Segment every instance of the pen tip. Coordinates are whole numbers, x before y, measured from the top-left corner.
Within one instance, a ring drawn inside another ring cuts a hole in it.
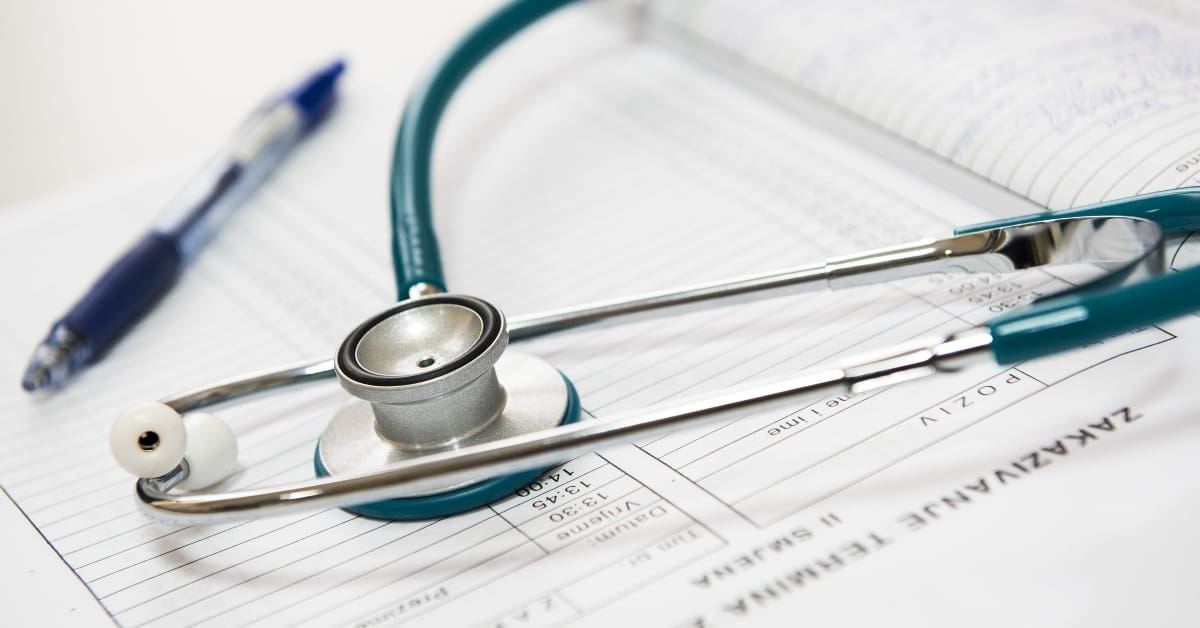
[[[22,381],[22,387],[29,392],[33,392],[49,386],[51,382],[51,373],[45,366],[36,366],[29,369],[26,373]]]
[[[60,386],[80,367],[85,363],[90,355],[90,349],[82,336],[61,322],[54,324],[46,338],[36,348],[26,368],[22,381],[22,388],[32,393],[48,388]]]

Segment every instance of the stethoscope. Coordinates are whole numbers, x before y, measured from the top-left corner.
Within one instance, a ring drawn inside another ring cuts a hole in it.
[[[432,146],[438,122],[454,91],[474,67],[511,36],[572,0],[540,0],[509,3],[469,33],[410,97],[396,142],[392,186],[393,255],[401,302],[368,319],[347,336],[334,358],[233,380],[164,401],[139,404],[122,414],[113,426],[110,445],[120,465],[139,477],[135,492],[143,509],[158,519],[178,524],[204,524],[323,507],[340,507],[365,516],[388,519],[434,518],[480,507],[508,495],[552,465],[598,449],[728,418],[727,410],[755,408],[781,399],[874,389],[992,359],[1001,364],[1012,364],[1064,351],[1200,309],[1200,268],[1164,274],[1164,236],[1200,228],[1200,189],[1182,189],[1065,211],[1031,215],[961,228],[952,235],[841,257],[810,265],[512,319],[481,298],[446,293],[430,208]],[[661,313],[667,308],[773,297],[815,285],[837,288],[945,271],[1006,272],[1049,266],[1087,264],[1104,272],[1097,280],[956,333],[904,343],[856,360],[692,402],[652,407],[581,422],[579,398],[567,377],[539,357],[505,350],[510,341],[620,316]],[[237,442],[227,424],[198,410],[257,393],[335,376],[354,399],[337,412],[318,440],[314,464],[318,479],[284,486],[213,494],[199,491],[227,477],[236,468]]]

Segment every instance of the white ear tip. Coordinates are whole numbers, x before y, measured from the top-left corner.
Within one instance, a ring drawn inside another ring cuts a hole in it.
[[[159,402],[144,402],[133,407],[120,414],[114,423],[110,435],[110,448],[119,465],[133,475],[144,478],[158,477],[174,469],[182,459],[187,448],[187,435],[182,418],[176,411]]]
[[[185,490],[196,490],[205,488],[222,480],[230,475],[236,468],[238,451],[236,437],[226,423],[215,415],[206,413],[190,413],[183,418],[188,436],[185,456],[189,470],[186,479],[178,485]]]

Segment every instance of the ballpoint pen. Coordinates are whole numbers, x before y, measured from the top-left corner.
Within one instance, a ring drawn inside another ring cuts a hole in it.
[[[281,161],[302,136],[322,120],[334,101],[336,83],[345,66],[340,60],[316,72],[289,91],[266,101],[242,124],[234,138],[158,217],[149,231],[106,270],[66,315],[53,324],[48,335],[36,348],[23,377],[22,385],[28,392],[62,384],[76,371],[100,358],[171,286],[180,272],[210,238],[229,214]]]

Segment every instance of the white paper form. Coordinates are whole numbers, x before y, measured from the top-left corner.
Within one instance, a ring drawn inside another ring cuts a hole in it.
[[[1089,469],[1108,460],[1145,464],[1149,451],[1123,449],[1140,433],[1172,435],[1161,460],[1173,463],[1189,432],[1177,408],[1193,399],[1170,387],[1190,320],[1116,339],[1086,353],[1013,369],[977,369],[925,384],[845,400],[831,399],[749,417],[715,431],[691,432],[580,457],[489,508],[433,522],[378,522],[334,510],[213,527],[177,529],[149,522],[132,505],[132,483],[109,461],[105,443],[110,417],[129,404],[256,368],[328,353],[359,318],[386,305],[391,289],[381,164],[357,152],[391,137],[395,101],[348,94],[331,124],[237,216],[169,297],[113,354],[59,396],[39,403],[5,392],[0,481],[120,625],[384,625],[406,621],[432,625],[555,625],[582,618],[640,624],[686,620],[758,583],[760,563],[734,567],[718,589],[696,589],[690,581],[766,544],[787,547],[783,560],[850,539],[889,534],[885,551],[845,575],[853,579],[942,534],[931,531],[903,539],[877,523],[914,498],[1023,448],[1127,405],[1148,418],[1120,431],[1034,477],[1061,478],[1060,468]],[[512,314],[594,298],[789,264],[948,228],[983,216],[967,204],[796,121],[788,113],[662,49],[630,43],[616,25],[579,11],[552,23],[489,69],[453,115],[438,170],[439,221],[452,288],[491,298]],[[627,326],[607,325],[521,344],[556,364],[578,384],[586,412],[594,416],[790,370],[851,350],[969,324],[1061,279],[1034,272],[1017,278],[925,279],[893,287],[794,298]],[[241,436],[241,471],[227,486],[261,485],[310,477],[314,437],[344,397],[334,384],[222,412]],[[132,236],[155,205],[148,200],[177,182],[165,181],[108,201],[5,219],[5,255],[54,246],[76,247],[99,267],[109,242]],[[38,279],[6,274],[5,284],[35,297],[1,334],[14,381],[30,341],[87,280],[73,265],[47,266]],[[1054,503],[1068,489],[1099,503],[1092,484],[1046,482],[1003,499]],[[1151,494],[1132,483],[1104,488],[1143,507]],[[1136,388],[1118,387],[1132,365],[1137,367]],[[945,549],[936,546],[918,560],[945,561]],[[1076,531],[1048,525],[1048,539]],[[969,413],[953,410],[970,393]]]
[[[38,623],[53,623],[57,625],[94,625],[106,623],[108,616],[95,602],[90,592],[70,570],[64,568],[61,558],[32,525],[12,501],[5,494],[0,501],[0,530],[4,532],[5,546],[4,554],[6,565],[0,579],[5,592],[3,610],[7,622],[17,625],[28,625]],[[44,604],[49,592],[53,592],[53,604]]]
[[[1063,208],[1200,183],[1200,137],[1196,128],[1200,22],[1187,19],[1185,7],[1173,12],[1168,3],[1121,0],[1025,0],[964,3],[940,0],[901,3],[859,2],[851,11],[840,2],[678,2],[668,0],[649,4],[652,14],[800,89],[809,91],[992,181],[1051,208]]]

